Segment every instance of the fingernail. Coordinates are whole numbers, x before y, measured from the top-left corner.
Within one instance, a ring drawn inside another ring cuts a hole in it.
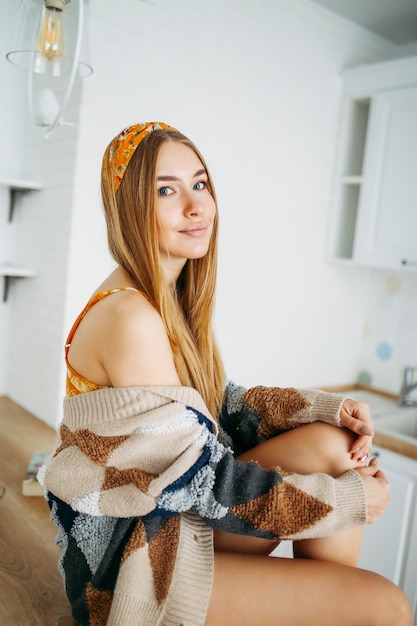
[[[363,426],[360,431],[360,433],[367,436],[371,436],[372,435],[372,431],[368,428],[369,427]]]

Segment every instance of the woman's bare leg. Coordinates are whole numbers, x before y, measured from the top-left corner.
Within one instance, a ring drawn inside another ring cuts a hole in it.
[[[411,608],[405,595],[397,586],[377,574],[348,566],[357,562],[361,535],[360,529],[354,528],[327,538],[295,541],[295,555],[302,558],[291,559],[271,558],[267,556],[275,546],[275,542],[215,531],[215,573],[206,626],[267,626],[281,623],[287,626],[359,626],[412,626]],[[254,460],[267,469],[276,466],[299,473],[325,472],[336,477],[356,466],[349,453],[353,437],[346,431],[318,423],[296,429],[275,438],[242,455],[241,459],[247,461]]]
[[[387,580],[370,572],[333,563],[308,560],[271,558],[266,556],[247,555],[216,552],[214,582],[205,626],[266,626],[280,624],[287,626],[381,626],[412,626],[411,608],[403,592]]]
[[[357,462],[352,460],[349,451],[355,436],[349,431],[318,422],[286,432],[243,454],[240,459],[246,461],[256,461],[263,467],[267,469],[278,466],[285,470],[305,474],[323,472],[336,477],[358,466]],[[358,562],[362,536],[362,527],[356,527],[325,538],[300,540],[294,543],[294,556],[297,558],[327,560],[347,565],[356,566]],[[254,554],[269,554],[277,544],[271,541],[256,539],[215,531],[215,545],[217,550],[249,553]]]
[[[340,429],[318,422],[285,434],[284,440],[279,441],[279,437],[271,440],[271,444],[263,450],[259,448],[249,452],[249,456],[255,452],[262,454],[258,460],[265,468],[276,454],[282,463],[277,463],[286,470],[302,473],[324,472],[334,477],[338,477],[347,471],[358,466],[357,462],[352,460],[349,450],[354,440],[354,434],[344,429]],[[293,549],[295,558],[305,558],[331,561],[353,566],[357,566],[359,560],[362,537],[362,527],[355,527],[325,538],[310,539],[294,542]],[[281,445],[285,446],[285,452],[281,450]]]

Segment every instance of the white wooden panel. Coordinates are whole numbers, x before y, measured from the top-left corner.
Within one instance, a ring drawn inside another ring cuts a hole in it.
[[[359,213],[358,237],[355,252],[359,259],[375,266],[386,267],[401,267],[404,261],[412,265],[417,261],[417,87],[378,94],[374,99],[366,155],[363,187]]]

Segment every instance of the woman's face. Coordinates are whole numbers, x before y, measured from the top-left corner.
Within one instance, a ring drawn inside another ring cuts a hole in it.
[[[197,259],[202,257],[207,253],[213,229],[216,212],[215,202],[207,187],[207,174],[200,160],[193,150],[182,143],[167,140],[160,148],[157,161],[157,216],[159,245],[162,264],[165,272],[169,272],[169,277],[175,281],[188,259]]]

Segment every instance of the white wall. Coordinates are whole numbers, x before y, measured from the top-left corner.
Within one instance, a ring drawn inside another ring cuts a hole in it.
[[[65,316],[71,222],[74,188],[74,171],[76,155],[77,126],[59,128],[47,143],[43,140],[40,129],[30,124],[27,102],[27,73],[5,61],[4,55],[9,48],[19,2],[7,0],[0,5],[0,23],[4,31],[1,38],[2,52],[0,62],[0,78],[6,88],[2,93],[7,96],[0,99],[0,131],[2,135],[0,165],[0,177],[22,178],[39,181],[44,185],[44,190],[23,195],[18,201],[11,225],[7,221],[7,190],[0,187],[1,197],[0,263],[9,262],[36,269],[37,277],[29,279],[18,279],[11,284],[7,303],[0,303],[0,394],[6,394],[35,414],[51,424],[55,424],[60,413],[58,395],[62,397],[62,363],[64,336],[63,320]],[[67,111],[68,118],[77,120],[80,89],[77,83]]]
[[[66,336],[63,321],[65,317],[70,255],[71,223],[74,200],[74,173],[77,143],[77,127],[65,127],[57,130],[47,143],[40,138],[39,130],[30,128],[26,136],[25,162],[28,176],[43,183],[44,190],[25,196],[17,209],[15,223],[17,256],[20,264],[36,268],[38,273],[35,278],[20,280],[13,285],[10,304],[12,317],[9,327],[9,348],[7,378],[7,394],[27,409],[54,425],[59,414],[63,392],[63,348]],[[77,109],[77,92],[76,88],[73,109]]]
[[[376,388],[398,393],[401,385],[404,366],[417,366],[417,277],[416,273],[374,271],[368,296],[367,309],[359,358],[360,362],[359,380]]]
[[[10,1],[6,3],[3,2],[0,8],[0,75],[2,87],[2,95],[0,102],[0,179],[21,177],[22,173],[25,111],[26,107],[25,92],[25,74],[19,71],[6,61],[5,56],[10,40],[10,25],[14,23],[17,13],[18,3]],[[9,193],[7,188],[0,186],[0,265],[6,261],[14,261],[15,235],[13,227],[8,221],[9,205]],[[6,393],[7,361],[7,355],[9,351],[9,326],[11,318],[11,307],[2,303],[3,293],[3,278],[0,278],[0,395]]]
[[[99,199],[100,158],[108,141],[127,124],[156,118],[178,127],[201,147],[215,178],[221,213],[221,251],[216,325],[229,376],[244,384],[327,385],[354,381],[357,375],[371,273],[327,266],[323,260],[341,97],[340,70],[345,67],[396,56],[396,47],[340,19],[307,0],[250,1],[156,0],[152,3],[124,0],[90,0],[90,40],[95,75],[81,83],[78,130],[57,129],[47,148],[32,131],[25,166],[27,175],[42,171],[48,188],[24,215],[26,222],[19,225],[19,244],[39,255],[40,278],[22,282],[14,292],[13,340],[6,358],[10,364],[3,391],[53,425],[59,420],[64,376],[62,350],[65,334],[85,301],[111,267]],[[47,163],[63,177],[56,186],[48,172]],[[35,380],[28,364],[37,365]]]
[[[92,47],[96,73],[85,85],[80,132],[79,185],[94,203],[102,151],[110,138],[128,122],[159,118],[179,127],[200,145],[214,174],[220,203],[222,232],[217,315],[217,329],[229,374],[244,383],[263,382],[267,384],[335,384],[356,379],[358,354],[366,306],[367,274],[332,268],[323,263],[325,237],[341,91],[338,75],[341,67],[376,60],[391,53],[394,47],[307,2],[244,2],[208,3],[185,1],[180,6],[167,2],[129,4],[130,17],[122,10],[116,15],[107,4],[108,13],[101,11],[102,3],[92,3]],[[88,276],[72,285],[74,292],[68,301],[79,305],[80,286]],[[79,206],[78,232],[85,215],[84,207]],[[340,304],[347,298],[356,302],[354,309]],[[93,256],[97,251],[97,239],[91,237]],[[96,162],[96,181],[90,182]],[[83,293],[91,292],[90,282]]]

